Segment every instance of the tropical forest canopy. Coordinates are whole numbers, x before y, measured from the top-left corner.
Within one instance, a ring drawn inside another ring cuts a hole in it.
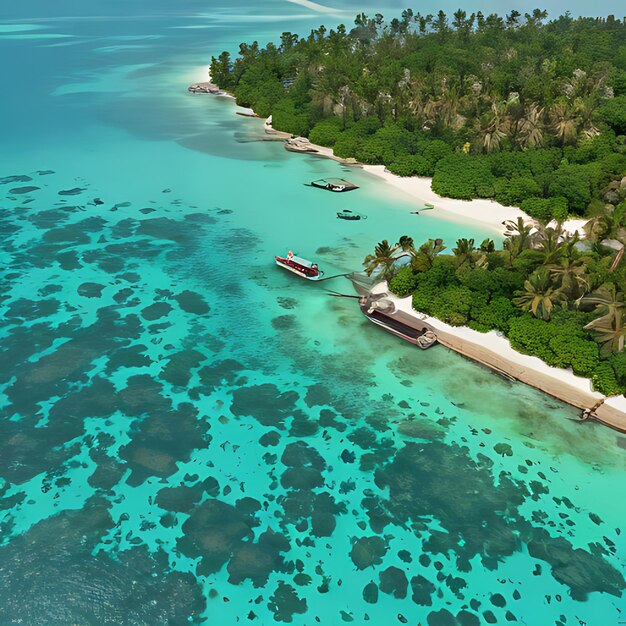
[[[519,206],[538,220],[562,219],[569,215],[595,215],[619,203],[619,181],[626,172],[626,23],[614,18],[572,18],[566,14],[548,22],[546,12],[538,9],[523,16],[515,10],[503,17],[459,10],[453,14],[422,15],[408,9],[387,23],[381,15],[358,15],[352,28],[318,29],[303,37],[285,31],[279,44],[242,43],[235,60],[225,51],[211,62],[212,80],[236,96],[238,104],[252,107],[259,116],[273,116],[274,128],[309,138],[314,143],[332,147],[338,156],[353,157],[363,163],[384,164],[395,174],[433,176],[433,189],[441,195],[465,199],[484,197]]]

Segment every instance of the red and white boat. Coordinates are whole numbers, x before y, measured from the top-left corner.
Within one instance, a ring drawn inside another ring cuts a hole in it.
[[[286,257],[275,256],[275,260],[277,265],[303,278],[310,280],[318,280],[323,276],[323,272],[320,271],[317,264],[303,258],[295,256],[291,250]]]

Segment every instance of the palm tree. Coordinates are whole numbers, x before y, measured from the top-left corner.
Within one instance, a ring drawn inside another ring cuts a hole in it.
[[[621,352],[624,348],[626,335],[626,324],[624,318],[622,308],[616,310],[614,316],[604,316],[586,325],[584,328],[591,331],[600,346],[601,351],[608,354]]]
[[[411,237],[405,235],[400,238],[398,242],[392,246],[385,240],[377,244],[375,248],[374,254],[369,255],[364,259],[363,264],[366,265],[365,272],[369,277],[377,270],[382,280],[390,280],[393,276],[395,272],[395,263],[402,257],[409,255],[413,258],[416,253],[413,240]]]
[[[414,251],[414,240],[410,236],[404,235],[400,237],[397,246],[404,252],[409,252]]]
[[[480,128],[478,131],[478,137],[479,149],[488,153],[499,151],[503,141],[507,136],[510,130],[510,121],[506,115],[506,102],[500,103],[494,101],[491,105],[491,112],[483,117],[480,121]]]
[[[466,264],[471,268],[474,264],[474,258],[476,250],[473,239],[459,238],[456,243],[457,247],[451,250],[456,258],[457,267],[461,267]]]
[[[493,253],[495,250],[495,244],[493,240],[489,238],[487,238],[483,240],[484,241],[480,244],[479,248],[482,252],[487,253]]]
[[[393,277],[394,271],[394,265],[397,259],[395,254],[398,249],[398,244],[391,247],[387,240],[384,240],[377,244],[375,248],[374,253],[366,256],[363,262],[366,274],[370,276],[376,271],[379,273],[382,280],[389,280]]]
[[[543,125],[544,109],[533,103],[525,111],[525,115],[518,122],[518,134],[517,141],[522,149],[542,147],[543,143]]]
[[[616,316],[617,312],[622,310],[624,306],[624,294],[616,289],[615,284],[604,284],[594,292],[586,295],[581,299],[581,304],[591,304],[595,305],[595,311],[600,316],[587,325],[591,327],[602,318],[612,318]]]
[[[514,304],[523,310],[531,312],[532,315],[543,320],[549,320],[554,306],[563,300],[563,295],[560,290],[553,288],[552,282],[550,274],[546,268],[541,268],[530,275],[524,284],[524,290],[519,293],[513,300]]]
[[[504,247],[509,253],[510,264],[524,249],[529,249],[532,243],[532,235],[531,237],[532,226],[524,222],[523,218],[518,217],[516,221],[509,220],[504,222],[506,238],[504,242]]]
[[[541,254],[541,264],[546,265],[557,263],[563,255],[563,229],[559,223],[554,227],[540,226],[538,231],[533,238],[533,247]]]
[[[558,142],[562,145],[571,144],[575,143],[578,133],[578,121],[572,108],[565,102],[561,101],[556,103],[552,108],[550,112],[550,116],[555,136]]]
[[[586,268],[582,261],[578,259],[574,260],[564,255],[559,262],[547,266],[548,271],[562,293],[569,302],[573,302],[580,299],[587,286],[585,275]]]
[[[621,203],[611,211],[606,211],[595,217],[585,224],[584,228],[588,238],[593,242],[601,244],[617,251],[617,253],[610,268],[611,272],[615,271],[621,260],[624,254],[626,243],[626,203]]]
[[[442,239],[438,238],[436,239],[429,239],[419,247],[419,249],[413,252],[412,255],[411,265],[414,271],[425,271],[432,268],[436,258],[445,248]]]

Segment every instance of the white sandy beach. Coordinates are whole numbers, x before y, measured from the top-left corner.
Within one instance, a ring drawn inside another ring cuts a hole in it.
[[[390,172],[382,165],[372,165],[358,164],[352,159],[345,159],[335,156],[331,148],[309,143],[309,147],[314,150],[316,156],[329,158],[348,165],[357,165],[368,173],[378,177],[396,189],[416,200],[416,210],[423,209],[425,204],[431,204],[434,208],[434,215],[441,218],[465,222],[469,224],[476,223],[491,229],[502,235],[506,231],[505,221],[516,221],[520,216],[524,221],[536,223],[534,219],[517,207],[505,206],[493,200],[485,199],[476,199],[467,201],[442,197],[435,193],[431,188],[432,178],[426,177],[401,177]],[[581,219],[569,219],[563,225],[564,229],[572,234],[577,231],[582,235],[582,228],[587,220]],[[279,133],[271,126],[271,117],[265,123],[266,132],[273,133]],[[290,137],[285,133],[281,133],[286,138]],[[303,155],[312,153],[302,151]]]
[[[508,339],[494,331],[482,333],[467,327],[453,327],[437,319],[415,311],[412,306],[412,297],[399,298],[388,292],[387,284],[383,281],[372,289],[372,293],[387,293],[386,298],[393,302],[397,310],[414,318],[418,327],[421,322],[434,330],[439,343],[471,359],[547,393],[580,409],[593,409],[594,418],[621,431],[626,431],[626,400],[623,396],[607,397],[593,390],[590,380],[576,375],[571,370],[549,366],[537,357],[523,354],[513,349]]]
[[[476,199],[468,201],[441,197],[431,189],[432,178],[424,177],[400,177],[390,172],[382,165],[362,165],[365,171],[383,179],[389,184],[419,201],[417,208],[421,208],[425,204],[432,204],[435,209],[434,215],[447,219],[456,219],[460,218],[464,221],[479,223],[503,234],[505,230],[504,222],[511,220],[515,221],[519,217],[529,222],[534,222],[534,219],[517,207],[505,206],[493,200],[485,199]],[[573,233],[578,230],[581,235],[583,226],[587,220],[581,219],[569,219],[563,225],[566,231]]]

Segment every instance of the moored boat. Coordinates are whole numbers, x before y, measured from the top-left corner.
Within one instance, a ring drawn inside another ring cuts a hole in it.
[[[311,186],[335,192],[344,192],[357,189],[359,187],[342,178],[330,178],[328,179],[321,179],[310,182]]]
[[[388,300],[380,296],[373,299],[371,295],[359,298],[359,305],[362,312],[370,321],[395,335],[424,350],[429,348],[437,343],[437,336],[428,324],[421,322],[399,310]]]
[[[303,258],[295,256],[291,250],[286,257],[283,257],[276,255],[275,260],[277,265],[303,278],[310,280],[318,280],[323,276],[323,272],[319,270],[318,265],[315,263]]]
[[[356,220],[366,219],[365,215],[358,214],[346,209],[341,212],[337,212],[337,218],[350,221],[358,221]]]

